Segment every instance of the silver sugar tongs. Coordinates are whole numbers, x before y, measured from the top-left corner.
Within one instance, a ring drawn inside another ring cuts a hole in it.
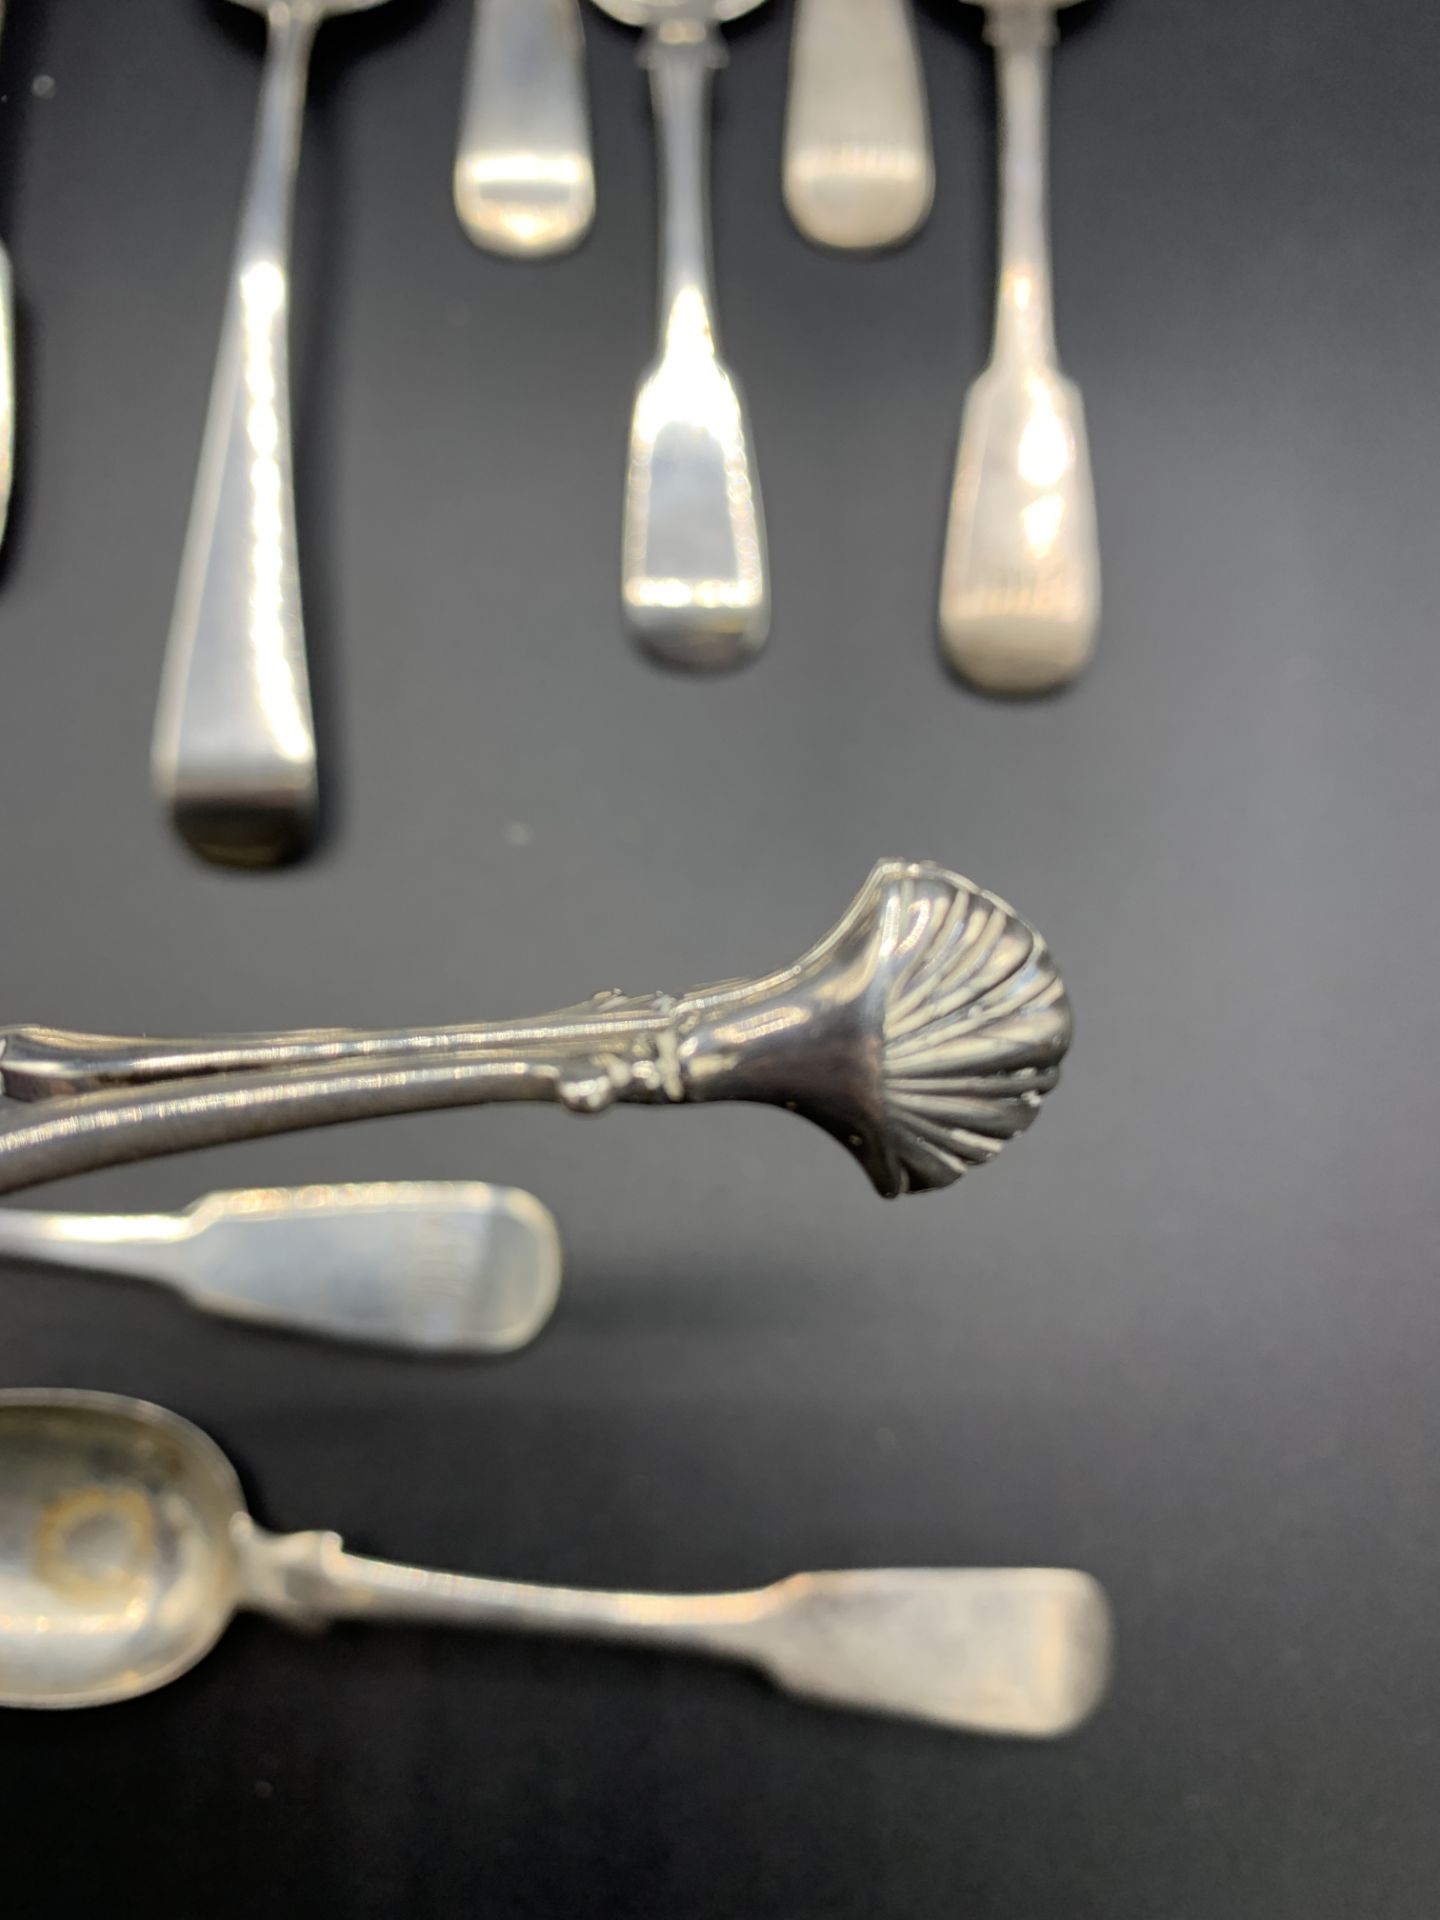
[[[455,1106],[542,1100],[591,1114],[618,1102],[664,1105],[736,1100],[780,1105],[810,1118],[849,1148],[884,1197],[946,1186],[1028,1126],[1055,1082],[1072,1030],[1062,981],[1040,936],[999,899],[933,864],[887,861],[878,865],[842,921],[797,963],[763,977],[670,996],[603,993],[583,1005],[525,1022],[405,1032],[312,1031],[203,1040],[111,1039],[33,1027],[0,1028],[0,1193],[137,1159],[343,1121]]]

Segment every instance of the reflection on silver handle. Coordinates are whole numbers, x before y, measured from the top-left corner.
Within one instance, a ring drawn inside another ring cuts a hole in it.
[[[0,244],[0,544],[5,538],[13,485],[15,449],[15,314],[12,269],[8,251]]]
[[[658,360],[639,388],[633,419],[625,505],[623,599],[630,627],[650,653],[671,665],[707,669],[735,666],[759,649],[768,633],[769,613],[763,517],[742,396],[719,358],[710,271],[706,175],[709,75],[724,55],[710,30],[677,23],[647,32],[643,55],[650,67],[662,162],[661,335]]]
[[[819,244],[840,249],[873,249],[899,244],[924,222],[933,201],[934,173],[923,83],[908,0],[799,0],[796,12],[783,172],[785,204],[798,230]]]
[[[348,1554],[334,1533],[272,1537],[258,1530],[243,1538],[249,1604],[284,1617],[444,1622],[474,1628],[633,1643],[743,1661],[759,1668],[780,1688],[815,1702],[919,1720],[967,1732],[1046,1738],[1072,1731],[1098,1705],[1109,1681],[1111,1631],[1105,1594],[1087,1575],[1063,1569],[890,1569],[796,1575],[767,1588],[713,1595],[664,1595],[547,1587],[443,1573]]]
[[[563,252],[577,245],[588,231],[594,217],[595,187],[583,74],[583,35],[577,0],[477,0],[454,181],[455,202],[460,221],[475,244],[504,255],[539,257]]]
[[[1091,656],[1099,616],[1100,586],[1095,507],[1081,396],[1058,369],[1054,346],[1046,207],[1046,81],[1054,24],[1050,8],[1014,5],[990,10],[988,32],[997,52],[1001,124],[1001,259],[993,356],[967,397],[952,501],[941,594],[941,631],[948,657],[960,673],[987,690],[1009,694],[1036,693],[1066,684]]]
[[[79,1215],[0,1210],[0,1255],[57,1268],[124,1275],[172,1286],[200,1310],[301,1333],[427,1353],[510,1352],[532,1341],[553,1312],[560,1285],[561,1251],[553,1216],[529,1194],[510,1188],[455,1182],[268,1189],[211,1195],[180,1215]]]
[[[946,1187],[1029,1127],[1058,1077],[1073,1025],[1063,984],[1042,938],[1002,901],[930,863],[880,862],[842,920],[797,962],[764,976],[675,996],[602,994],[585,1004],[520,1024],[370,1033],[332,1029],[194,1041],[117,1040],[34,1027],[0,1028],[0,1192],[156,1154],[385,1114],[520,1101],[553,1101],[585,1115],[625,1102],[657,1107],[739,1100],[781,1106],[819,1124],[845,1145],[884,1195]]]
[[[155,782],[181,833],[205,856],[227,864],[265,865],[300,853],[311,834],[316,803],[316,753],[304,643],[292,488],[287,343],[290,220],[309,52],[317,22],[314,11],[277,5],[270,13],[269,44],[246,209],[241,226],[164,671],[154,750]]]

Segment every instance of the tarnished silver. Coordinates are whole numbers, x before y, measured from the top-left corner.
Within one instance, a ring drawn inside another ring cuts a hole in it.
[[[581,1006],[521,1023],[376,1033],[329,1030],[197,1040],[111,1039],[26,1026],[0,1029],[0,1191],[188,1148],[385,1114],[502,1102],[549,1101],[589,1115],[621,1102],[657,1106],[736,1100],[780,1105],[815,1122],[848,1148],[884,1197],[947,1186],[1029,1126],[1056,1080],[1072,1032],[1065,990],[1043,939],[1004,902],[933,864],[882,861],[840,923],[799,961],[765,977],[672,995],[604,993]]]
[[[0,1391],[0,1704],[31,1709],[94,1706],[134,1698],[179,1677],[213,1648],[236,1611],[248,1608],[306,1628],[344,1619],[434,1622],[492,1630],[623,1642],[747,1663],[792,1694],[828,1705],[919,1720],[964,1732],[1046,1739],[1072,1731],[1097,1707],[1109,1683],[1111,1622],[1103,1590],[1084,1573],[1059,1569],[893,1569],[801,1574],[760,1589],[709,1595],[583,1591],[444,1573],[352,1555],[334,1532],[271,1534],[251,1520],[234,1469],[206,1434],[164,1409],[126,1397],[81,1391]]]
[[[578,0],[475,0],[475,14],[454,177],[454,199],[461,224],[477,246],[512,257],[545,257],[576,247],[591,227],[595,209],[595,184],[583,66],[583,35]]]
[[[1054,342],[1046,203],[1046,97],[1050,47],[1055,37],[1055,5],[1028,0],[990,0],[986,34],[995,47],[1000,100],[1000,266],[993,357],[968,394],[963,418],[940,594],[940,627],[945,652],[956,669],[977,686],[1001,694],[1032,694],[1062,686],[1079,673],[1091,656],[1100,613],[1100,565],[1094,496],[1081,395],[1059,370]]]
[[[312,837],[317,807],[317,761],[303,625],[293,494],[287,337],[290,296],[290,229],[309,56],[316,30],[324,17],[368,9],[381,0],[237,0],[268,21],[268,48],[254,148],[162,679],[153,752],[154,782],[179,831],[202,856],[227,865],[267,865],[297,856]]]
[[[129,1276],[170,1287],[202,1311],[305,1334],[430,1354],[511,1352],[529,1343],[547,1323],[559,1294],[562,1256],[558,1231],[550,1212],[526,1192],[479,1183],[435,1182],[264,1189],[210,1195],[179,1215],[96,1215],[0,1210],[0,1257],[62,1269]]]
[[[673,666],[708,670],[734,667],[757,651],[768,636],[770,608],[763,512],[743,397],[720,355],[711,273],[707,182],[708,108],[711,74],[726,58],[713,24],[750,12],[762,0],[595,0],[602,10],[627,24],[646,28],[641,57],[650,72],[662,172],[660,335],[656,361],[641,381],[632,418],[622,548],[622,599],[629,628],[652,655]]]
[[[783,196],[793,222],[808,239],[830,248],[871,250],[899,244],[917,231],[930,212],[934,191],[934,169],[923,77],[909,0],[797,0],[783,164]]]

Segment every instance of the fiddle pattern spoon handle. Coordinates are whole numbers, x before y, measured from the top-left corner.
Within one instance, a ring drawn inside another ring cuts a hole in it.
[[[797,229],[818,244],[847,251],[895,246],[916,232],[930,212],[934,190],[934,169],[923,81],[908,0],[797,0],[783,166],[784,202]]]
[[[677,20],[647,30],[641,56],[650,71],[662,176],[660,338],[657,359],[638,390],[632,423],[625,505],[622,594],[630,629],[650,653],[670,665],[703,669],[730,668],[753,654],[768,636],[769,604],[763,516],[743,398],[733,377],[720,359],[711,272],[707,182],[708,108],[712,71],[725,60],[720,42],[707,26]]]
[[[963,418],[942,578],[940,620],[944,648],[955,669],[983,689],[1002,694],[1036,694],[1063,685],[1081,670],[1091,655],[1100,612],[1100,569],[1094,498],[1081,395],[1058,369],[1054,341],[1047,214],[1046,101],[1054,16],[1051,6],[1015,0],[987,9],[987,36],[995,47],[1000,106],[1000,267],[992,360],[970,389]]]
[[[0,1208],[0,1259],[22,1260],[61,1270],[123,1275],[172,1288],[201,1311],[310,1335],[424,1353],[504,1353],[528,1344],[548,1321],[558,1296],[562,1261],[558,1232],[550,1212],[524,1191],[472,1182],[402,1182],[214,1194],[175,1216],[55,1214]]]
[[[477,245],[503,255],[537,258],[562,253],[578,245],[592,226],[595,208],[595,184],[583,70],[583,32],[577,0],[477,0],[454,176],[455,205],[462,226]]]
[[[738,1661],[760,1668],[777,1687],[814,1702],[922,1721],[971,1732],[1047,1739],[1073,1730],[1096,1708],[1109,1680],[1110,1620],[1104,1593],[1088,1575],[1065,1569],[887,1569],[799,1574],[765,1588],[731,1593],[686,1595],[597,1591],[517,1583],[435,1571],[353,1555],[333,1532],[275,1536],[257,1529],[240,1534],[248,1604],[288,1619],[440,1622],[463,1627],[626,1643]]]
[[[309,57],[319,15],[312,6],[275,4],[268,12],[268,44],[254,149],[162,680],[153,755],[155,783],[180,832],[201,855],[224,864],[265,865],[302,852],[312,833],[317,796],[316,749],[304,639],[293,493],[287,345],[290,225]]]

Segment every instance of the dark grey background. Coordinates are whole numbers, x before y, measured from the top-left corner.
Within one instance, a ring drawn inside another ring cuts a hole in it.
[[[935,856],[1004,891],[1049,934],[1079,1010],[1067,1080],[1033,1137],[958,1194],[881,1206],[833,1143],[780,1113],[445,1115],[183,1159],[54,1189],[56,1202],[150,1208],[245,1182],[458,1175],[533,1183],[563,1220],[571,1282],[552,1330],[511,1364],[416,1367],[224,1330],[136,1290],[11,1272],[0,1286],[0,1379],[131,1390],[195,1416],[234,1452],[268,1524],[334,1526],[368,1549],[515,1576],[690,1588],[823,1565],[1043,1561],[1092,1568],[1115,1597],[1121,1664],[1104,1716],[1062,1747],[989,1746],[795,1706],[735,1673],[611,1652],[353,1629],[316,1645],[247,1621],[184,1683],[124,1710],[0,1722],[5,1898],[27,1920],[131,1903],[167,1920],[290,1914],[1245,1920],[1433,1920],[1440,1898],[1437,1138],[1437,188],[1440,28],[1432,5],[1314,0],[1108,0],[1069,19],[1057,65],[1055,206],[1062,348],[1087,397],[1103,519],[1108,604],[1098,664],[1069,698],[1023,709],[983,703],[944,678],[932,640],[942,514],[962,390],[985,352],[991,249],[990,81],[971,10],[934,0],[921,18],[940,169],[935,219],[907,251],[874,263],[819,257],[786,228],[777,190],[788,6],[736,30],[717,117],[717,226],[726,345],[751,398],[774,551],[774,645],[749,672],[712,683],[662,677],[626,649],[615,615],[621,449],[652,319],[651,137],[630,35],[588,18],[602,213],[581,254],[540,268],[486,260],[462,239],[447,198],[468,7],[406,0],[322,36],[301,192],[296,378],[306,573],[333,807],[321,858],[280,878],[210,874],[172,845],[147,791],[147,741],[258,81],[259,24],[203,0],[14,0],[3,57],[0,214],[24,297],[22,491],[0,595],[0,1016],[119,1031],[414,1022],[532,1012],[609,984],[674,987],[787,960],[836,918],[877,854]]]

